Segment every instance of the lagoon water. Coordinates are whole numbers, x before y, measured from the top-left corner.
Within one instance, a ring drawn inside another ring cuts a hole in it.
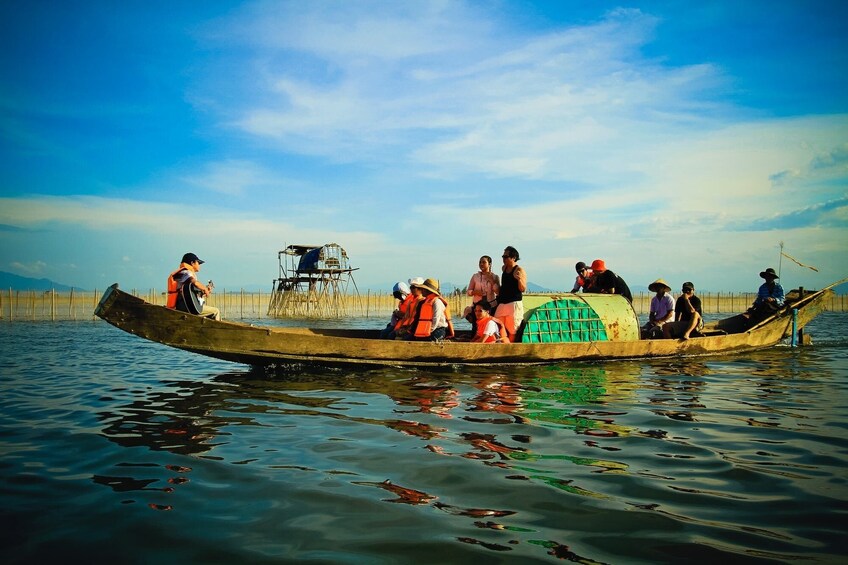
[[[815,345],[803,348],[780,347],[732,357],[557,365],[493,370],[317,369],[261,370],[205,358],[144,341],[101,322],[0,323],[0,466],[2,477],[0,546],[4,563],[59,562],[114,563],[455,563],[486,562],[676,563],[686,559],[703,562],[844,562],[848,547],[848,315],[823,314],[808,328]]]

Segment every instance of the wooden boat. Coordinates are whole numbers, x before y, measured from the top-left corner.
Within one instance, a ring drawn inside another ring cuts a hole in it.
[[[700,336],[688,340],[666,339],[639,339],[636,314],[628,302],[619,296],[570,294],[544,297],[542,306],[530,308],[531,315],[549,316],[552,306],[589,300],[597,311],[608,311],[603,335],[591,334],[593,341],[547,342],[536,337],[534,342],[503,344],[482,344],[450,340],[439,342],[416,342],[379,339],[379,330],[264,327],[229,321],[217,321],[152,304],[120,290],[116,283],[107,289],[95,310],[97,316],[124,331],[158,343],[223,360],[260,366],[302,363],[332,366],[357,365],[379,365],[421,367],[547,364],[570,361],[721,355],[770,347],[793,335],[821,312],[825,296],[842,280],[819,291],[800,296],[798,291],[789,292],[785,307],[752,327],[749,320],[740,315],[706,324]],[[579,324],[584,328],[590,323],[581,317]],[[637,328],[635,338],[632,329],[634,322]]]

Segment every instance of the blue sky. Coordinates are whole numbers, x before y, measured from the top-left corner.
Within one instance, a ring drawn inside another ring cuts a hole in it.
[[[125,288],[160,289],[183,253],[191,250],[207,261],[202,273],[224,288],[269,288],[277,273],[277,251],[289,244],[339,243],[349,252],[359,288],[382,288],[415,275],[465,285],[483,253],[498,258],[506,244],[517,247],[532,282],[554,289],[571,288],[574,262],[602,258],[634,287],[665,277],[676,289],[686,279],[705,291],[743,291],[760,285],[759,270],[778,265],[780,247],[819,273],[782,260],[783,285],[817,288],[848,275],[848,35],[844,33],[848,3],[823,1],[669,2],[558,1],[448,2],[105,2],[89,1],[0,3],[0,270],[91,289],[118,282]]]

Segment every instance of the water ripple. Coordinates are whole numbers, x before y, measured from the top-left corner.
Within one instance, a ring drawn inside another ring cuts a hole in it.
[[[14,525],[1,535],[11,561],[90,555],[92,544],[117,561],[128,556],[196,562],[291,560],[446,563],[491,560],[670,563],[685,560],[833,560],[846,553],[845,531],[837,517],[848,513],[848,433],[848,355],[843,338],[846,316],[822,316],[823,345],[797,350],[781,348],[729,358],[561,365],[509,369],[439,372],[387,369],[348,371],[316,369],[253,370],[156,346],[98,323],[0,324],[0,454],[5,481],[3,518]]]

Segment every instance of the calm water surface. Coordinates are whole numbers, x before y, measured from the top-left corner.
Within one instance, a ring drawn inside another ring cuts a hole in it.
[[[208,359],[143,341],[100,322],[0,323],[0,465],[2,484],[0,543],[4,562],[243,563],[310,561],[320,563],[448,563],[489,562],[672,563],[686,559],[704,562],[845,562],[848,513],[848,315],[824,314],[809,329],[816,344],[806,348],[780,347],[730,358],[689,359],[441,372],[395,369],[265,371]]]

